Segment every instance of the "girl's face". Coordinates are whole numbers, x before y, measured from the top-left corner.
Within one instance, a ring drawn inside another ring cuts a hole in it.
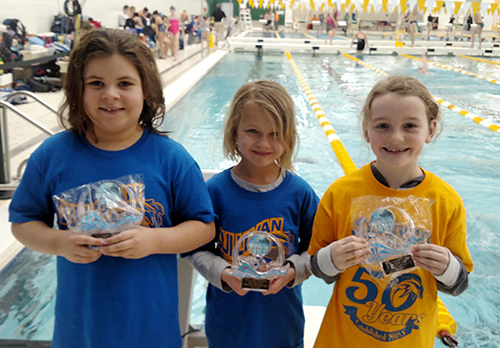
[[[139,118],[143,108],[144,98],[140,76],[134,65],[126,58],[117,54],[108,57],[96,58],[89,61],[84,72],[84,91],[83,100],[85,112],[92,121],[97,138],[101,141],[111,141],[122,138],[137,139],[138,134],[142,134],[142,129],[139,124]]]
[[[242,158],[241,164],[245,166],[250,170],[275,169],[276,167],[275,161],[280,158],[284,151],[283,146],[280,141],[276,129],[274,129],[267,112],[257,105],[248,105],[243,110],[240,122],[237,128],[235,138],[237,146]]]
[[[385,177],[390,173],[411,178],[419,175],[418,158],[425,144],[430,142],[436,130],[436,121],[432,120],[429,124],[424,103],[418,96],[399,96],[393,93],[389,93],[375,98],[372,102],[371,109],[372,113],[371,118],[365,125],[364,133],[366,140],[370,145],[377,159],[376,166]]]

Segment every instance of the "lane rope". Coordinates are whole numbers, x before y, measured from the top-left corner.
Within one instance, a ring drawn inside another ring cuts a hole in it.
[[[464,58],[468,59],[475,60],[487,63],[492,64],[500,65],[500,62],[497,62],[489,60],[482,59],[474,57],[464,55],[460,55],[458,56]]]
[[[323,111],[321,107],[300,71],[289,52],[287,50],[286,54],[302,88],[310,105],[320,124],[343,170],[347,174],[356,171],[357,169],[355,165],[336,132]]]
[[[461,108],[433,95],[435,101],[451,110],[456,112],[463,116],[468,118],[481,125],[487,127],[487,128],[500,134],[500,126],[497,125],[488,120],[485,119],[479,116],[462,109]],[[344,53],[345,56],[357,62],[362,65],[371,69],[385,76],[390,76],[387,72],[381,70],[346,53]],[[417,59],[419,58],[413,57]]]
[[[466,75],[486,80],[486,81],[500,85],[500,81],[484,76],[474,73],[458,68],[456,68],[446,65],[430,61],[427,60],[427,63],[444,69],[453,71]],[[420,58],[405,54],[402,53],[401,56],[412,59],[420,61],[422,61],[422,59]]]

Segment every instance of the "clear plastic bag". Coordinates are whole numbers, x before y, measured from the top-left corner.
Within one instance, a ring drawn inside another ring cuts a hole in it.
[[[96,237],[105,238],[140,225],[144,216],[144,188],[143,177],[140,173],[111,180],[104,180],[84,185],[62,192],[60,196],[54,195],[53,199],[60,217],[63,224],[67,224],[68,228],[78,233]]]
[[[415,268],[411,255],[411,250],[414,245],[427,243],[432,230],[432,216],[429,209],[433,202],[429,199],[410,196],[405,198],[372,196],[354,198],[351,205],[351,214],[354,224],[354,235],[367,240],[370,252],[363,265],[371,276],[376,279],[391,279],[402,273],[408,272]]]

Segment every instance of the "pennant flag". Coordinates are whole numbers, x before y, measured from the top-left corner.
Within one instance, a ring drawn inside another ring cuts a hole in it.
[[[480,11],[482,16],[486,15],[487,13],[487,11],[490,6],[490,4],[489,4],[485,2],[486,3],[480,3]]]
[[[441,10],[444,4],[444,1],[436,1],[436,4],[435,13],[439,13]]]
[[[413,11],[417,5],[417,0],[409,0],[408,3],[408,9],[409,11]]]
[[[387,13],[388,11],[389,13],[388,5],[388,1],[390,0],[382,0],[382,10]],[[422,0],[424,1],[426,0]]]
[[[459,15],[457,14],[459,13],[462,3],[463,2],[457,1],[453,4],[455,4],[454,13],[455,15]]]
[[[474,14],[479,11],[480,11],[480,7],[481,3],[477,2],[473,2],[472,5],[473,14]]]
[[[491,10],[492,15],[495,11],[496,10],[497,10],[499,3],[492,3],[490,8]]]
[[[407,7],[406,0],[400,0],[400,6],[402,13],[405,13],[407,11]]]
[[[418,0],[419,12],[420,10],[420,12],[424,10],[425,6],[426,0]]]
[[[368,12],[367,9],[368,5],[370,0],[364,0],[364,3],[362,7],[362,11],[363,13],[367,13]]]

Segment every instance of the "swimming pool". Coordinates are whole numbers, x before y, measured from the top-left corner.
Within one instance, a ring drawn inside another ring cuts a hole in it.
[[[475,270],[470,276],[470,289],[458,297],[440,296],[457,322],[460,346],[473,347],[500,347],[495,341],[500,321],[500,281],[495,281],[499,264],[499,238],[496,231],[500,223],[498,190],[496,186],[500,177],[500,135],[448,109],[443,109],[445,123],[443,132],[434,144],[427,146],[421,157],[421,166],[445,179],[462,195],[467,210],[469,247],[475,264]],[[223,169],[232,164],[222,158],[220,130],[226,110],[235,91],[246,81],[260,79],[272,79],[284,85],[292,96],[297,107],[297,124],[300,135],[300,148],[297,155],[296,171],[311,184],[320,196],[331,182],[344,174],[308,103],[286,56],[282,54],[267,54],[260,56],[250,53],[229,54],[169,111],[164,128],[172,131],[172,137],[182,143],[205,169]],[[373,159],[368,148],[361,140],[357,117],[365,97],[370,89],[382,76],[340,55],[329,56],[293,53],[293,57],[314,94],[353,160],[358,167]],[[53,258],[26,251],[19,259],[28,258],[20,266],[13,264],[0,276],[0,338],[51,339],[53,291],[55,274]],[[482,80],[429,66],[430,74],[421,76],[416,70],[421,63],[399,56],[364,56],[364,61],[391,74],[407,74],[421,79],[435,95],[466,110],[494,121],[498,119],[497,109],[500,86]],[[303,285],[305,305],[326,305],[334,288],[313,277]],[[495,65],[469,61],[462,58],[433,57],[429,59],[448,65],[456,66],[494,78],[500,78],[500,69]],[[203,320],[204,294],[204,282],[200,278],[195,287],[192,322],[199,323]],[[26,273],[26,278],[19,277],[19,273]]]

